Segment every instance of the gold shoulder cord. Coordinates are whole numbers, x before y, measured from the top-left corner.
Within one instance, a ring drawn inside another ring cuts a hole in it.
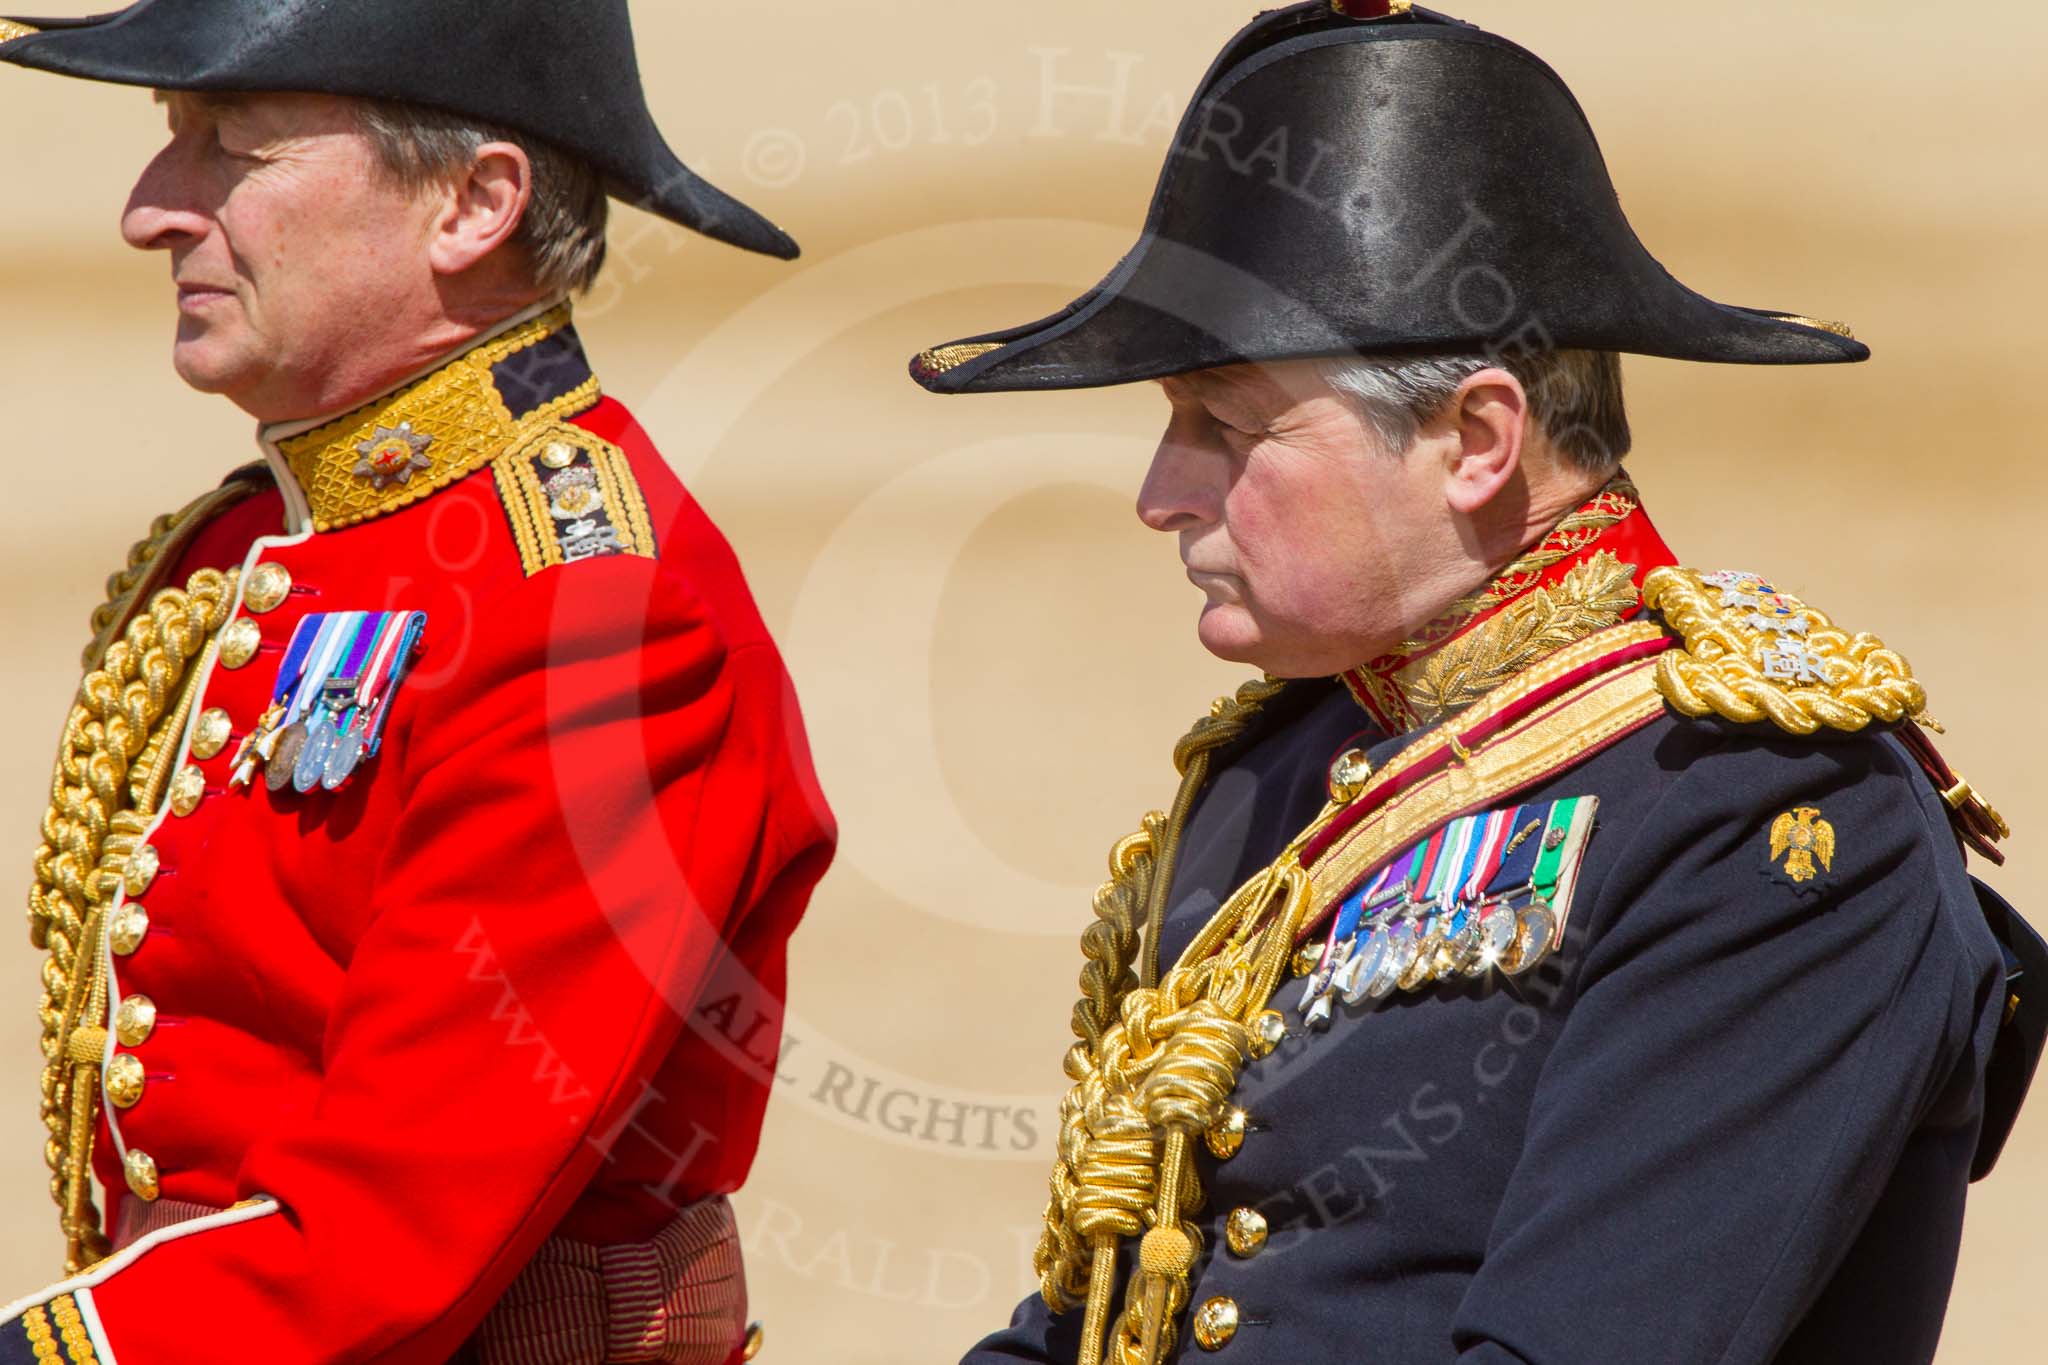
[[[94,644],[87,649],[85,676],[63,732],[28,905],[31,943],[48,951],[40,1010],[45,1065],[41,1110],[48,1137],[45,1154],[66,1240],[66,1272],[76,1273],[109,1253],[91,1187],[91,1155],[103,1056],[108,985],[102,963],[104,917],[158,804],[191,700],[191,684],[201,673],[235,599],[237,571],[200,570],[182,588],[163,587],[129,620],[136,598],[167,569],[201,526],[253,490],[252,481],[239,480],[156,523],[109,584],[109,601],[93,614]]]
[[[1188,1276],[1199,1254],[1200,1232],[1182,1218],[1204,1198],[1189,1157],[1192,1142],[1219,1121],[1245,1061],[1271,1050],[1255,1026],[1290,959],[1296,930],[1310,906],[1309,879],[1296,854],[1339,806],[1332,804],[1268,868],[1236,891],[1161,980],[1157,979],[1160,928],[1184,825],[1216,751],[1240,736],[1284,684],[1268,679],[1248,683],[1213,708],[1175,748],[1181,782],[1171,813],[1153,812],[1110,853],[1111,880],[1095,894],[1095,920],[1083,935],[1084,968],[1072,1025],[1078,1038],[1063,1062],[1072,1087],[1062,1103],[1059,1145],[1035,1265],[1044,1301],[1057,1312],[1086,1304],[1080,1365],[1101,1365],[1119,1241],[1141,1236],[1139,1268],[1133,1276],[1111,1357],[1119,1365],[1152,1365],[1172,1350],[1173,1322],[1186,1302]],[[1142,950],[1142,978],[1131,969]]]

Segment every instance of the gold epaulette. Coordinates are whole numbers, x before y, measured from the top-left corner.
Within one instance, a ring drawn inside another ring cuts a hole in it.
[[[516,447],[493,463],[497,486],[527,577],[551,567],[597,557],[624,555],[655,558],[656,544],[647,505],[624,451],[572,422],[551,419],[530,430]]]
[[[1690,717],[1716,716],[1742,723],[1769,722],[1794,735],[1810,735],[1821,729],[1856,732],[1874,720],[1887,723],[1920,718],[1926,706],[1925,692],[1904,659],[1873,634],[1844,632],[1825,614],[1752,574],[1732,571],[1706,572],[1674,567],[1655,570],[1643,581],[1643,601],[1659,613],[1681,644],[1659,659],[1656,687],[1673,710]]]

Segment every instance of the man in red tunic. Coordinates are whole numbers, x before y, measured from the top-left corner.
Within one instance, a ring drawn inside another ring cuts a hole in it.
[[[833,838],[786,673],[728,545],[586,363],[566,302],[602,265],[607,192],[743,248],[793,257],[786,235],[687,171],[656,131],[638,82],[625,0],[576,5],[408,0],[283,6],[251,0],[149,0],[101,20],[0,22],[0,59],[158,90],[171,138],[137,183],[122,225],[131,245],[166,252],[178,292],[178,373],[257,418],[263,461],[151,529],[94,617],[84,683],[64,732],[29,905],[34,943],[46,951],[44,1116],[72,1278],[0,1310],[0,1362],[722,1362],[752,1351],[728,1194],[750,1167],[778,1050],[787,938],[830,859]]]

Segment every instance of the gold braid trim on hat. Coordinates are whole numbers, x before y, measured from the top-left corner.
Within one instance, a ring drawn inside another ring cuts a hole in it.
[[[936,377],[1001,348],[1001,343],[985,342],[981,343],[959,343],[928,349],[920,353],[913,363],[913,368],[924,377]]]
[[[1082,997],[1074,1011],[1075,1042],[1063,1062],[1072,1087],[1062,1102],[1060,1134],[1043,1231],[1034,1260],[1043,1298],[1057,1312],[1086,1303],[1081,1365],[1101,1365],[1120,1241],[1140,1236],[1139,1258],[1109,1358],[1119,1365],[1149,1365],[1167,1355],[1201,1244],[1199,1230],[1184,1219],[1204,1198],[1189,1155],[1192,1141],[1219,1121],[1245,1061],[1270,1050],[1255,1027],[1291,956],[1296,930],[1310,905],[1309,882],[1295,855],[1337,808],[1333,804],[1266,869],[1238,890],[1155,985],[1159,932],[1183,828],[1216,751],[1238,738],[1285,684],[1265,678],[1221,699],[1175,748],[1182,781],[1171,813],[1149,813],[1141,831],[1117,843],[1110,857],[1111,880],[1096,893],[1094,921],[1083,935]],[[1142,978],[1132,966],[1143,951]]]
[[[162,562],[183,548],[196,526],[248,491],[229,488],[202,499],[174,518],[161,518],[110,584],[110,602],[93,616],[96,638],[119,628],[120,638],[96,645],[60,742],[28,906],[31,942],[50,954],[42,973],[42,1118],[49,1137],[44,1150],[67,1244],[66,1271],[73,1274],[109,1253],[91,1188],[91,1155],[104,1048],[108,987],[102,954],[106,913],[118,894],[125,868],[159,803],[193,698],[192,684],[203,674],[236,597],[238,572],[201,569],[181,588],[163,588],[129,621],[121,599],[161,571]]]

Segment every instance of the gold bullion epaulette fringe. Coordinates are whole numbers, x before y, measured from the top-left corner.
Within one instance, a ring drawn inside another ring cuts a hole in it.
[[[1735,571],[1706,572],[1676,567],[1654,570],[1643,583],[1643,602],[1660,613],[1681,644],[1658,660],[1656,686],[1673,710],[1690,717],[1716,716],[1746,724],[1769,722],[1794,735],[1810,735],[1824,728],[1854,733],[1874,721],[1889,724],[1923,717],[1927,695],[1904,659],[1871,633],[1842,631],[1827,614],[1780,590],[1758,575]]]
[[[655,558],[656,543],[645,499],[623,450],[568,421],[551,420],[535,428],[494,463],[497,488],[527,577],[556,566],[615,554]]]

